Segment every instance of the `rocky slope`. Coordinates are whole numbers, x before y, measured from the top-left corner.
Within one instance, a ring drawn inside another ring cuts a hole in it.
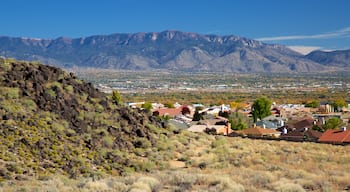
[[[164,138],[174,133],[168,129],[162,127],[161,122],[143,112],[133,110],[120,104],[115,104],[109,96],[98,91],[90,84],[77,79],[73,74],[69,74],[57,68],[35,63],[22,62],[0,58],[0,65],[0,179],[21,179],[27,176],[41,176],[52,173],[66,174],[72,177],[85,176],[93,176],[105,174],[121,174],[127,171],[144,171],[163,166],[162,161],[158,161],[160,157],[167,157],[162,155],[163,151],[156,148],[162,140],[159,139],[160,135]]]
[[[56,39],[40,39],[22,38],[0,37],[0,55],[7,57],[11,57],[23,60],[36,60],[56,66],[65,67],[79,66],[80,67],[89,67],[136,70],[155,70],[153,69],[184,71],[236,72],[244,73],[263,72],[315,72],[328,70],[328,67],[303,57],[302,55],[287,48],[281,45],[272,45],[249,39],[235,36],[227,36],[205,35],[176,31],[165,31],[161,32],[125,34],[100,35],[74,39],[61,37]]]
[[[328,52],[322,51],[316,51],[312,52],[305,56],[306,59],[309,59],[321,64],[325,66],[331,66],[338,67],[340,68],[349,70],[350,68],[350,50],[340,50],[338,51],[332,51]]]

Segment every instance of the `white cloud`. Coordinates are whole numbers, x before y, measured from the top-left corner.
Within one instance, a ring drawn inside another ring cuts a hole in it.
[[[305,55],[315,50],[320,50],[321,48],[322,47],[310,46],[286,46],[289,48],[295,51]]]
[[[324,33],[311,35],[299,35],[285,36],[267,37],[258,38],[255,40],[262,41],[276,41],[289,40],[308,39],[327,39],[339,37],[345,37],[350,35],[350,27],[346,27],[348,28],[345,28],[338,30]]]

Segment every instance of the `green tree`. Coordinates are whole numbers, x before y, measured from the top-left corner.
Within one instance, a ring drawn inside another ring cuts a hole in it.
[[[252,107],[252,112],[254,123],[257,122],[257,119],[261,119],[270,115],[271,115],[271,109],[272,101],[268,99],[265,97],[261,97],[257,99],[256,99],[253,104]]]
[[[324,130],[333,129],[337,128],[338,127],[343,123],[341,119],[339,118],[334,117],[332,118],[328,118],[330,119],[326,120],[325,125],[323,127]]]
[[[119,104],[122,102],[122,98],[120,94],[117,90],[116,90],[112,92],[112,99],[114,102],[115,103],[118,105]]]
[[[336,111],[340,111],[342,107],[346,107],[348,105],[346,101],[343,99],[338,99],[334,100],[334,101],[332,105]]]
[[[305,106],[306,107],[316,108],[320,106],[318,105],[320,105],[318,100],[313,100],[313,101],[306,103]]]
[[[164,107],[171,108],[175,108],[173,103],[168,102],[164,104]]]
[[[200,111],[196,110],[193,116],[192,122],[193,121],[199,121],[203,119],[203,116],[198,112]]]
[[[249,118],[248,118],[244,115],[242,113],[236,112],[232,114],[231,114],[229,118],[229,121],[231,125],[231,129],[234,130],[242,130],[247,128],[249,123]]]
[[[146,110],[151,110],[152,108],[152,103],[148,102],[146,102],[142,104],[141,107],[142,108],[144,108]]]

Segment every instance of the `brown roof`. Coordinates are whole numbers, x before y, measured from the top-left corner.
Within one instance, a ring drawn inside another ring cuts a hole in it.
[[[318,141],[320,142],[333,143],[350,143],[350,130],[343,131],[341,130],[327,130],[327,131],[323,133],[321,137],[320,137]]]
[[[306,127],[311,128],[313,126],[314,120],[310,118],[306,118],[308,119],[304,119],[295,123],[294,126],[294,127],[298,129],[300,128],[304,128]]]
[[[316,140],[321,137],[322,133],[318,131],[312,130],[309,129],[305,131],[306,130],[302,130],[298,129],[300,130],[295,130],[291,131],[286,134],[282,134],[280,137],[283,139],[287,139],[298,140],[302,141],[303,140]]]
[[[281,132],[271,129],[265,129],[257,126],[255,127],[249,128],[244,130],[238,131],[236,132],[246,135],[253,135],[260,136],[267,135],[271,135],[280,133]]]

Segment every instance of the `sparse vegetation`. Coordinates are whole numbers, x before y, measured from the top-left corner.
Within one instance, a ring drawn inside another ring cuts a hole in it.
[[[252,140],[247,138],[216,136],[179,130],[171,126],[162,126],[166,120],[162,121],[139,110],[113,104],[111,96],[102,94],[89,85],[57,69],[34,64],[11,61],[8,67],[14,70],[0,71],[1,76],[10,75],[15,78],[10,82],[0,81],[0,98],[0,191],[152,191],[312,191],[340,191],[350,189],[350,163],[350,146],[340,146],[305,142],[297,143],[282,141]],[[24,75],[31,77],[30,72],[36,74],[35,78],[28,78],[24,83],[16,79]],[[51,90],[55,93],[55,98],[45,92]],[[23,66],[29,66],[33,71],[26,71]],[[46,80],[40,76],[45,70]],[[38,81],[36,87],[32,85],[34,81]]]

